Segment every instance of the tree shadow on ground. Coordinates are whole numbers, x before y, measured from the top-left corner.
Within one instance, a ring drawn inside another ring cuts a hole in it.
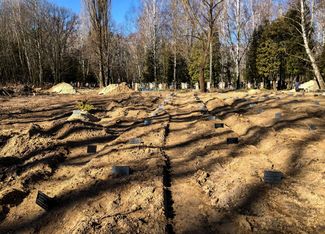
[[[242,200],[236,201],[234,203],[222,216],[217,219],[210,222],[209,225],[216,227],[212,233],[227,233],[227,229],[223,230],[222,224],[227,223],[231,223],[232,226],[236,225],[235,221],[238,216],[260,216],[252,208],[258,204],[264,202],[268,202],[266,199],[268,193],[276,187],[281,190],[286,191],[291,184],[297,182],[292,181],[292,178],[299,175],[304,170],[304,166],[298,167],[300,168],[294,167],[302,156],[302,152],[312,143],[321,140],[321,136],[311,136],[301,141],[297,142],[294,146],[294,150],[291,154],[289,162],[287,164],[286,170],[284,171],[285,177],[281,185],[268,185],[263,182],[258,183],[250,186],[248,192]],[[300,227],[297,227],[289,225],[273,231],[278,232],[283,232],[303,231],[304,225],[303,222]],[[202,227],[188,227],[188,233],[202,233],[206,224],[202,223]],[[275,227],[269,227],[265,226],[266,230],[259,230],[263,232],[268,232]],[[238,225],[237,230],[241,230]]]
[[[156,168],[147,168],[145,173],[141,172],[142,177],[137,172],[127,178],[109,178],[103,181],[96,181],[92,184],[77,190],[70,191],[57,198],[59,203],[58,207],[48,213],[44,213],[36,217],[32,217],[28,222],[22,223],[15,223],[4,228],[4,230],[13,231],[18,231],[27,226],[38,226],[41,221],[45,219],[50,219],[51,216],[62,209],[67,210],[74,204],[81,202],[98,195],[98,194],[109,190],[113,190],[128,183],[134,183],[140,181],[152,180],[152,178],[157,176]],[[229,153],[226,157],[209,159],[203,164],[193,169],[173,175],[180,178],[189,176],[194,174],[197,170],[202,169],[209,170],[214,167],[219,163],[225,164],[233,159],[232,155],[246,145],[253,144],[258,144],[269,131],[274,128],[278,131],[285,129],[288,125],[314,117],[310,115],[306,117],[280,121],[275,123],[271,126],[266,127],[254,126],[248,129],[247,133],[241,136],[242,140],[240,144],[231,148]],[[214,220],[212,224],[219,225],[223,220],[241,213],[246,212],[250,213],[250,209],[253,204],[262,201],[265,196],[272,187],[267,187],[262,182],[250,188],[249,194],[239,203],[229,209],[226,215],[217,220]],[[297,176],[304,167],[299,168],[293,167],[302,155],[303,150],[311,143],[321,139],[321,135],[316,136],[314,135],[305,139],[303,143],[301,142],[296,143],[294,152],[292,153],[290,162],[288,162],[287,171],[284,173],[289,176]],[[173,167],[181,167],[198,157],[204,157],[214,150],[222,147],[225,143],[219,143],[206,148],[202,150],[197,150],[185,161],[179,162],[173,165]],[[183,147],[186,145],[195,144],[203,138],[198,137],[170,147],[171,148]],[[208,223],[202,223],[202,227],[188,227],[188,233],[198,233],[202,232],[203,228]],[[106,142],[115,139],[109,138],[90,139],[90,142],[94,143],[99,142]],[[89,140],[80,141],[68,146],[82,145],[86,142],[89,143]],[[211,137],[219,137],[221,133],[208,135],[207,140]],[[191,121],[199,120],[203,116],[200,116],[195,119],[191,119]],[[187,122],[190,120],[184,117],[183,121]],[[138,126],[134,124],[130,129]],[[35,155],[39,153],[35,152],[32,154]],[[135,158],[134,163],[138,162]],[[231,108],[236,108],[236,105]],[[229,133],[228,130],[225,134]]]

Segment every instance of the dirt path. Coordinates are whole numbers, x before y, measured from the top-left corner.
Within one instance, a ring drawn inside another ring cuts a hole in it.
[[[215,140],[221,144],[224,140],[224,136],[229,136],[233,133],[227,129],[214,129],[214,124],[219,121],[209,121],[207,109],[203,102],[197,97],[193,95],[179,95],[174,98],[173,108],[169,110],[170,117],[169,134],[166,143],[165,150],[166,154],[170,160],[171,170],[171,191],[174,215],[172,219],[173,230],[177,233],[212,233],[214,228],[210,226],[208,219],[214,211],[211,206],[209,196],[198,186],[196,186],[196,178],[201,169],[211,166],[204,162],[203,153],[195,153],[201,149],[211,146],[211,139]]]

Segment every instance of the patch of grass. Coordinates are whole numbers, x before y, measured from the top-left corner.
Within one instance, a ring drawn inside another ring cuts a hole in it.
[[[88,103],[87,99],[86,101],[81,101],[76,104],[76,108],[82,111],[86,111],[88,112],[94,109],[94,106]]]

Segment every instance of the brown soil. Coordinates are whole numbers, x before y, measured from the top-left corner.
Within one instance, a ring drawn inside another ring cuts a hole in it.
[[[168,92],[128,93],[106,96],[96,95],[94,91],[77,95],[44,95],[24,97],[0,97],[0,233],[189,233],[325,233],[325,117],[325,97],[295,95],[287,93],[255,92],[239,92],[198,94],[190,92],[172,94]],[[76,102],[85,99],[96,108],[90,113],[99,118],[100,122],[66,121],[75,108]],[[270,169],[284,173],[280,184],[275,185],[265,184],[263,177],[264,171]],[[45,211],[35,203],[38,190],[53,198],[52,209]],[[131,172],[130,176],[112,175],[112,166],[130,166]],[[97,145],[97,153],[87,154],[87,145]],[[239,137],[239,144],[226,144],[226,138]],[[225,123],[224,128],[215,128],[214,123]],[[149,126],[142,123],[149,118],[153,121]],[[137,144],[131,144],[136,137],[141,141]],[[209,116],[215,116],[215,120],[209,120]]]
[[[124,83],[118,84],[112,84],[108,86],[103,88],[99,93],[101,95],[115,95],[123,93],[131,93],[135,91],[131,89],[127,86],[127,84],[123,82]]]

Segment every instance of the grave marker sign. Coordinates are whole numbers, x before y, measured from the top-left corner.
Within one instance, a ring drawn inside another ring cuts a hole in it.
[[[47,211],[53,208],[54,204],[54,199],[48,196],[44,193],[40,191],[39,190],[37,196],[36,200],[36,204],[43,208],[43,209]]]
[[[152,123],[153,122],[149,119],[145,120],[144,121],[144,125],[147,126],[151,125]]]
[[[115,175],[130,175],[130,168],[127,166],[113,166],[112,169],[112,174]]]
[[[95,145],[88,145],[87,148],[87,153],[89,154],[93,154],[97,152],[97,146]]]
[[[215,126],[215,128],[224,128],[224,123],[216,123]]]
[[[239,143],[239,139],[236,137],[234,138],[227,138],[227,144],[238,144]]]

